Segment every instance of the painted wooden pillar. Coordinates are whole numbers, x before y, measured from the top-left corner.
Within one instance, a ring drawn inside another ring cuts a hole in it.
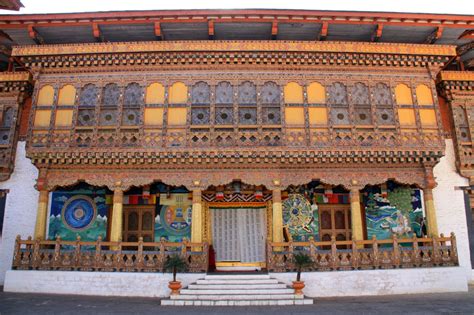
[[[351,220],[352,240],[364,240],[363,226],[361,210],[360,199],[360,192],[359,188],[351,188],[350,192],[351,214]]]
[[[276,187],[273,191],[272,201],[273,203],[273,217],[272,215],[273,223],[273,236],[272,238],[273,242],[282,242],[283,240],[283,221],[282,210],[281,189]]]
[[[122,240],[123,221],[123,192],[122,188],[114,188],[113,203],[112,219],[110,233],[110,241],[116,242]]]
[[[202,191],[199,189],[194,189],[192,195],[193,193],[192,204],[192,211],[191,234],[191,242],[195,242],[198,243],[202,242]]]
[[[45,240],[46,238],[46,229],[48,206],[49,195],[49,191],[45,189],[43,189],[39,191],[39,199],[37,211],[37,215],[34,234],[34,239],[38,239]]]
[[[432,188],[425,188],[423,191],[424,195],[424,199],[426,215],[427,225],[427,230],[428,236],[432,237],[435,236],[439,236],[438,232],[438,228],[436,214],[433,197]]]

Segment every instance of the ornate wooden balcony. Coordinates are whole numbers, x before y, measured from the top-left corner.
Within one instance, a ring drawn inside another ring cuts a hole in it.
[[[23,240],[18,236],[16,240],[13,261],[13,269],[24,270],[100,271],[117,272],[162,272],[167,257],[176,254],[185,258],[188,263],[188,272],[206,272],[208,268],[208,243],[174,242],[107,242],[99,239],[95,242],[80,241],[79,237],[76,241],[66,241],[59,239],[52,241],[34,240],[30,238]],[[293,255],[298,252],[306,252],[311,256],[313,263],[309,270],[316,271],[366,270],[383,269],[458,266],[458,260],[455,236],[453,232],[450,237],[445,237],[421,238],[381,240],[343,241],[323,241],[267,243],[267,269],[272,272],[285,272],[294,271]]]
[[[27,240],[21,240],[20,236],[17,236],[14,252],[13,269],[28,270],[52,270],[75,271],[97,271],[150,272],[162,272],[167,258],[172,255],[179,255],[188,261],[188,272],[206,272],[208,264],[208,243],[174,242],[143,242],[141,238],[139,242],[104,242],[100,238],[95,242],[81,241],[79,237],[76,241],[64,241],[59,238],[54,241],[32,240],[30,236]]]
[[[450,237],[445,237],[442,233],[440,237],[426,238],[398,239],[394,237],[390,240],[379,240],[375,239],[358,241],[338,241],[334,238],[330,241],[318,242],[314,241],[302,242],[268,243],[267,252],[268,270],[275,272],[287,272],[296,270],[293,260],[293,254],[300,252],[304,252],[311,256],[313,263],[309,270],[314,271],[327,271],[406,268],[457,266],[458,260],[455,236],[452,232]]]

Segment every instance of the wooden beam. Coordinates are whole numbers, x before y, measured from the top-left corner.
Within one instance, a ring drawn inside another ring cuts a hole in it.
[[[271,39],[274,40],[278,39],[277,38],[278,32],[278,23],[275,19],[272,23],[271,35]]]
[[[43,39],[38,33],[32,24],[28,25],[28,32],[29,36],[36,44],[41,45],[39,44],[44,44],[44,40]]]
[[[209,40],[210,40],[214,39],[215,29],[214,25],[214,21],[213,20],[209,20],[208,23],[208,36]]]
[[[92,23],[93,35],[97,42],[103,42],[104,40],[103,36],[101,36],[101,32],[98,24],[96,23]]]
[[[430,35],[429,34],[425,41],[426,44],[432,44],[436,43],[437,40],[440,39],[443,33],[443,28],[442,26],[438,26]]]
[[[161,30],[161,26],[160,22],[155,22],[154,25],[154,29],[156,40],[163,40],[163,38]]]
[[[377,24],[377,26],[373,34],[372,33],[371,41],[374,42],[378,42],[380,39],[381,38],[384,25],[385,24],[379,23],[381,24]]]
[[[326,40],[328,33],[328,22],[323,22],[322,25],[319,36],[318,35],[318,40],[322,41]]]
[[[474,39],[474,30],[467,30],[465,31],[460,35],[458,39]]]

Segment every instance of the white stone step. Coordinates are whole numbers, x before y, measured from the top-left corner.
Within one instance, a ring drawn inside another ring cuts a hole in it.
[[[211,280],[200,279],[195,282],[200,285],[231,285],[235,284],[236,285],[243,284],[250,285],[257,284],[261,285],[266,284],[278,284],[278,280],[274,279],[260,279],[248,280],[250,279],[245,280],[233,279]]]
[[[209,294],[187,294],[171,295],[169,299],[176,300],[272,300],[295,299],[303,299],[303,296],[298,296],[294,294],[256,294],[258,295],[252,294],[226,294],[220,291],[220,294],[211,295]]]
[[[286,289],[287,285],[282,283],[262,284],[251,284],[242,283],[238,284],[190,284],[186,289],[201,290],[229,290],[227,289],[234,290],[244,290],[251,289],[253,290],[258,289],[262,290],[263,289]]]
[[[311,299],[282,299],[280,300],[194,300],[162,300],[160,305],[167,306],[182,306],[186,305],[193,306],[258,306],[281,305],[311,305],[315,302]]]
[[[211,289],[207,289],[203,290],[199,289],[180,289],[180,295],[217,295],[221,294],[230,295],[236,294],[235,295],[258,295],[281,294],[294,294],[294,289],[281,288],[279,289],[267,289],[263,290],[257,289],[227,289],[223,290],[215,289],[216,290]]]
[[[260,274],[256,275],[246,274],[239,274],[237,275],[207,275],[205,276],[205,280],[251,280],[266,279],[270,279],[269,275]]]

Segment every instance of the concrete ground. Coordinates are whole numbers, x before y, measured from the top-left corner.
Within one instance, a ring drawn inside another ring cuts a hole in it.
[[[145,298],[95,297],[61,295],[27,294],[0,292],[0,314],[107,314],[204,314],[208,315],[219,314],[257,314],[261,315],[272,314],[364,314],[474,314],[474,287],[470,287],[469,293],[455,293],[389,296],[369,297],[321,298],[315,299],[315,304],[306,306],[281,306],[237,307],[161,307],[159,299]]]

